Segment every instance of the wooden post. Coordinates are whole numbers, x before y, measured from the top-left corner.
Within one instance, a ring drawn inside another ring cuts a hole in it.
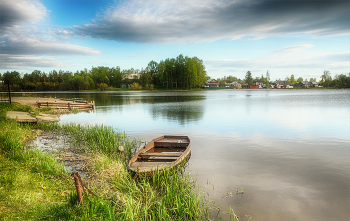
[[[82,203],[83,203],[82,193],[80,184],[78,174],[77,176],[77,172],[75,172],[71,174],[74,178],[76,188],[78,199],[79,202]]]
[[[9,80],[7,80],[8,87],[9,99],[11,105],[11,96],[10,87]]]

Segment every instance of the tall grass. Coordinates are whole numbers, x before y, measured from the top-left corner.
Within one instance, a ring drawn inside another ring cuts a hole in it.
[[[201,200],[201,196],[194,191],[195,184],[182,169],[169,171],[156,172],[149,177],[145,175],[134,179],[133,175],[127,170],[126,163],[131,157],[140,145],[139,141],[129,139],[125,133],[103,125],[85,126],[73,124],[65,125],[60,125],[56,123],[32,125],[22,125],[5,117],[5,110],[15,110],[16,105],[0,105],[0,158],[1,162],[0,179],[0,196],[1,220],[31,220],[35,219],[44,220],[193,220],[208,219],[205,206]],[[94,194],[87,193],[84,197],[84,204],[78,203],[73,180],[61,164],[55,160],[54,156],[26,147],[24,141],[31,138],[33,129],[55,130],[60,132],[70,140],[77,151],[90,154],[91,158],[88,169],[89,173],[86,184]],[[123,152],[119,151],[119,146],[125,147]]]
[[[15,103],[11,105],[6,103],[0,103],[0,212],[0,220],[33,220],[38,214],[38,212],[49,206],[54,205],[65,200],[61,193],[73,190],[69,183],[69,177],[64,167],[55,160],[53,156],[26,147],[24,142],[33,137],[31,126],[18,124],[15,120],[6,119],[6,111],[11,110],[30,110],[30,107],[24,107]]]
[[[54,123],[46,124],[47,123],[42,123],[32,126],[35,128],[46,130],[56,130],[61,131],[64,135],[68,136],[71,140],[76,149],[83,151],[88,151],[96,152],[107,155],[110,159],[119,159],[126,163],[135,153],[140,146],[141,142],[135,139],[129,139],[125,132],[117,131],[110,126],[98,125],[90,125],[70,124],[66,124],[62,125]],[[118,148],[123,145],[123,151],[121,152]]]
[[[90,219],[100,212],[99,216],[105,219],[112,216],[117,220],[195,220],[207,218],[205,210],[202,207],[200,196],[193,191],[195,184],[184,172],[182,167],[177,170],[156,172],[149,177],[145,175],[134,180],[133,174],[130,174],[126,167],[126,163],[134,154],[141,143],[136,140],[129,140],[127,136],[124,132],[119,132],[110,127],[99,125],[92,126],[88,125],[83,126],[74,124],[65,125],[51,124],[41,124],[36,127],[43,129],[53,129],[61,131],[69,135],[71,139],[75,141],[75,148],[86,151],[92,151],[95,155],[97,160],[94,163],[95,167],[102,164],[104,165],[102,169],[90,168],[90,176],[97,177],[99,183],[95,189],[95,193],[99,193],[98,197],[90,195],[88,204],[78,208],[75,213],[69,216],[80,217],[86,219]],[[124,152],[119,152],[119,146],[124,146]],[[99,203],[100,207],[96,208],[95,203]],[[108,176],[101,176],[107,172]],[[66,207],[63,211],[70,211]],[[117,171],[112,168],[118,167]]]

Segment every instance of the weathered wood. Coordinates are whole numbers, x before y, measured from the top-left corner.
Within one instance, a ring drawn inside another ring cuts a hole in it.
[[[75,183],[77,193],[78,199],[79,202],[82,203],[83,203],[82,193],[80,185],[79,178],[77,174],[77,172],[75,172],[70,175],[73,176]]]
[[[45,107],[51,107],[63,109],[71,109],[75,108],[80,109],[85,109],[89,108],[93,109],[94,107],[94,105],[92,104],[78,103],[60,102],[37,102],[38,108]]]
[[[190,139],[186,136],[163,136],[153,140],[147,144],[130,160],[128,165],[128,169],[136,173],[148,173],[157,169],[162,170],[166,168],[171,169],[179,165],[183,161],[189,159],[190,155]]]
[[[155,142],[155,147],[184,147],[188,146],[189,143],[185,143],[169,142]]]
[[[147,152],[148,153],[143,153],[138,156],[153,157],[178,157],[182,155],[184,153],[182,152],[170,152],[154,153],[156,152],[151,153]]]
[[[87,104],[89,102],[85,101],[76,99],[67,99],[61,98],[60,100],[66,101],[70,101],[78,103],[83,103]]]
[[[134,162],[130,165],[130,169],[141,172],[146,172],[163,168],[165,168],[172,164],[172,162]]]

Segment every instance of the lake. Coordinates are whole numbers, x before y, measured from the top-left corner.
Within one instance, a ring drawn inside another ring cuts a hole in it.
[[[350,90],[232,90],[213,91],[171,92],[92,92],[38,93],[39,96],[74,98],[83,98],[89,101],[95,100],[96,108],[95,112],[64,115],[60,117],[61,123],[104,124],[126,132],[131,137],[135,137],[147,142],[164,134],[189,136],[191,140],[192,155],[186,170],[197,182],[202,195],[211,200],[211,207],[220,206],[220,211],[212,209],[211,218],[229,220],[230,216],[226,213],[232,208],[241,221],[253,216],[252,220],[305,220],[309,221],[332,220],[350,220]]]

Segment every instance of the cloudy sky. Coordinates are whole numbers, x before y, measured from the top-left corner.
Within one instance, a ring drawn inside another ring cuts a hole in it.
[[[195,56],[203,60],[208,75],[215,78],[232,75],[243,79],[246,72],[251,71],[254,78],[265,74],[268,69],[272,79],[282,79],[293,74],[297,77],[314,78],[318,80],[324,70],[328,70],[333,74],[347,74],[350,70],[350,18],[349,1],[335,0],[173,0],[166,1],[156,0],[134,1],[106,0],[0,0],[0,73],[16,70],[22,73],[29,73],[35,70],[49,71],[54,70],[65,70],[74,71],[99,66],[141,69],[146,67],[149,61],[153,60],[158,62],[167,58],[175,58],[180,54],[191,57]]]

